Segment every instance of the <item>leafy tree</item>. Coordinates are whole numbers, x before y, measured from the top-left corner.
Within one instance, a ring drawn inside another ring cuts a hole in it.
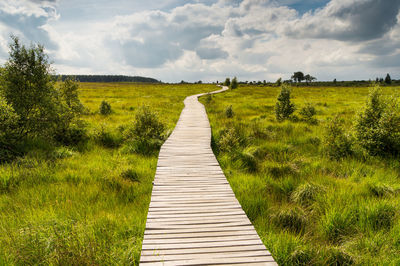
[[[302,82],[305,78],[304,73],[299,71],[298,72],[294,72],[294,73],[291,78],[296,82]]]
[[[389,74],[390,73],[388,73],[385,78],[385,83],[387,84],[391,84],[392,82],[391,78]]]
[[[350,155],[353,153],[352,148],[352,141],[349,135],[345,131],[345,127],[343,121],[339,117],[335,117],[327,122],[330,122],[326,125],[324,137],[324,142],[325,150],[328,156],[334,159],[340,159]]]
[[[231,84],[230,85],[231,90],[232,89],[236,89],[238,86],[237,78],[235,76],[232,80]]]
[[[333,81],[334,85],[335,84],[337,83],[337,79],[335,78]]]
[[[370,93],[365,110],[358,116],[355,127],[356,131],[356,137],[363,148],[372,155],[385,155],[389,154],[396,155],[400,155],[400,108],[398,100],[392,98],[388,101],[383,99],[379,85],[370,91]]]
[[[295,110],[295,105],[291,102],[290,98],[291,96],[291,92],[290,88],[286,85],[281,86],[281,91],[278,96],[277,101],[275,108],[276,117],[278,121],[282,121],[289,118]]]
[[[304,76],[304,80],[305,79],[307,83],[312,82],[314,80],[315,80],[317,79],[309,74],[308,74]]]
[[[230,86],[230,82],[231,84],[230,79],[231,78],[226,78],[226,79],[223,85],[226,86]]]
[[[47,135],[51,132],[58,120],[57,113],[58,106],[57,102],[57,91],[55,88],[50,75],[51,70],[47,55],[44,52],[44,47],[40,45],[31,46],[29,49],[20,44],[18,37],[11,36],[13,41],[10,47],[10,56],[8,60],[5,64],[4,70],[2,73],[2,83],[1,90],[7,102],[12,106],[19,118],[18,122],[19,134],[25,136],[30,135]]]

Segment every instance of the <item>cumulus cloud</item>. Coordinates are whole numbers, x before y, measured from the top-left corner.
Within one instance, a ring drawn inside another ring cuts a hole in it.
[[[399,12],[400,4],[400,0],[355,0],[351,1],[347,0],[332,0],[325,8],[312,12],[307,13],[300,18],[294,21],[287,26],[285,33],[289,36],[300,38],[315,38],[332,39],[346,41],[364,41],[379,38],[391,30],[397,23],[397,16]]]
[[[3,40],[8,38],[11,34],[17,35],[27,41],[36,42],[40,43],[46,46],[47,49],[52,49],[54,50],[58,48],[58,44],[51,39],[46,29],[46,25],[51,21],[57,20],[58,16],[59,16],[56,10],[56,1],[24,0],[6,0],[1,2],[0,3],[0,26],[2,26],[2,30],[0,34]],[[5,48],[1,45],[3,52]]]
[[[98,18],[94,15],[88,19],[77,17],[78,22],[63,25],[63,11],[56,0],[7,0],[0,3],[0,32],[16,32],[27,39],[43,43],[48,48],[59,72],[68,73],[108,73],[152,76],[165,81],[196,80],[214,80],[236,75],[243,80],[274,80],[279,77],[288,78],[293,71],[301,70],[321,79],[350,79],[369,78],[366,73],[376,73],[381,69],[388,71],[399,70],[400,38],[399,14],[400,0],[242,0],[195,0],[185,1],[169,0],[159,7],[152,2],[146,10],[146,2],[134,4],[141,7],[136,11],[127,12],[123,15],[103,17],[107,12],[102,10]],[[7,36],[0,33],[0,59],[4,48]],[[88,0],[82,7],[95,5],[94,0]],[[117,0],[113,5],[124,4],[123,0]],[[310,10],[304,14],[303,8]]]

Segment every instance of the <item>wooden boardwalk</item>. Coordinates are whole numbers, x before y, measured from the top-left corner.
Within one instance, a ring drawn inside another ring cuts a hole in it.
[[[211,138],[211,131],[207,115],[204,106],[196,100],[202,94],[187,97],[184,101],[185,105],[174,131],[161,148],[157,167],[141,253],[140,265],[277,265],[271,255],[266,249],[248,218],[240,206],[215,157],[210,146]],[[222,92],[228,88],[224,88],[213,93]]]

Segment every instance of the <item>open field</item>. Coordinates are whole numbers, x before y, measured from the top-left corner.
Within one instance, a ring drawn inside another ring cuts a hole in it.
[[[398,265],[400,261],[400,161],[396,158],[387,158],[374,157],[358,152],[341,160],[330,159],[324,154],[323,142],[327,119],[338,115],[343,119],[347,130],[351,130],[357,113],[363,109],[369,92],[369,88],[317,87],[293,87],[292,92],[293,100],[298,110],[309,103],[316,107],[318,124],[312,123],[287,121],[280,123],[276,121],[274,109],[280,87],[266,87],[246,86],[210,97],[202,97],[201,101],[205,104],[212,127],[214,152],[238,199],[265,244],[280,265],[346,265],[350,264],[373,265]],[[389,95],[399,95],[399,88],[385,87],[383,93]],[[227,118],[232,114],[226,109],[232,104],[233,117]]]
[[[146,217],[158,153],[146,156],[130,152],[126,148],[121,136],[120,130],[133,122],[137,108],[142,105],[147,105],[157,112],[161,121],[166,124],[167,132],[172,130],[183,107],[183,101],[186,96],[216,89],[214,85],[176,85],[117,83],[80,83],[80,100],[89,110],[83,118],[88,124],[89,140],[86,145],[73,147],[56,147],[44,141],[32,141],[27,155],[12,162],[0,166],[0,265],[7,264],[25,265],[40,264],[83,265],[138,265]],[[110,133],[110,141],[100,144],[93,138],[100,126]],[[113,114],[106,116],[97,113],[101,100],[106,100],[112,105]]]

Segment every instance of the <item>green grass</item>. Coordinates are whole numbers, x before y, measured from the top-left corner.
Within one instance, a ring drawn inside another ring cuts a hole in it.
[[[398,265],[400,261],[400,180],[400,158],[385,158],[369,156],[359,150],[355,153],[341,160],[333,160],[326,156],[323,143],[325,127],[328,119],[337,116],[344,120],[344,126],[349,132],[353,128],[355,117],[365,104],[370,89],[365,87],[292,87],[292,97],[297,109],[294,115],[301,117],[299,111],[309,103],[316,107],[316,123],[285,121],[281,123],[276,121],[274,109],[279,88],[272,87],[242,86],[235,90],[212,96],[211,100],[204,97],[200,100],[205,104],[212,128],[213,148],[222,167],[239,201],[267,247],[280,265]],[[399,88],[385,87],[382,92],[387,95],[399,95]],[[226,109],[232,105],[233,117],[227,118]]]
[[[138,264],[153,180],[157,162],[157,154],[145,156],[130,152],[123,144],[119,129],[133,124],[137,108],[142,105],[147,105],[157,113],[162,122],[166,124],[167,131],[172,131],[182,109],[184,98],[189,95],[216,90],[214,85],[184,85],[113,83],[81,83],[80,98],[89,111],[83,118],[88,124],[90,139],[88,143],[81,147],[55,147],[41,140],[31,141],[28,154],[8,164],[0,165],[0,265],[46,265],[50,264],[73,265],[134,265]],[[105,116],[99,114],[99,106],[104,99],[110,103],[113,111],[111,115]],[[106,129],[106,134],[99,139],[94,136],[101,127]]]

